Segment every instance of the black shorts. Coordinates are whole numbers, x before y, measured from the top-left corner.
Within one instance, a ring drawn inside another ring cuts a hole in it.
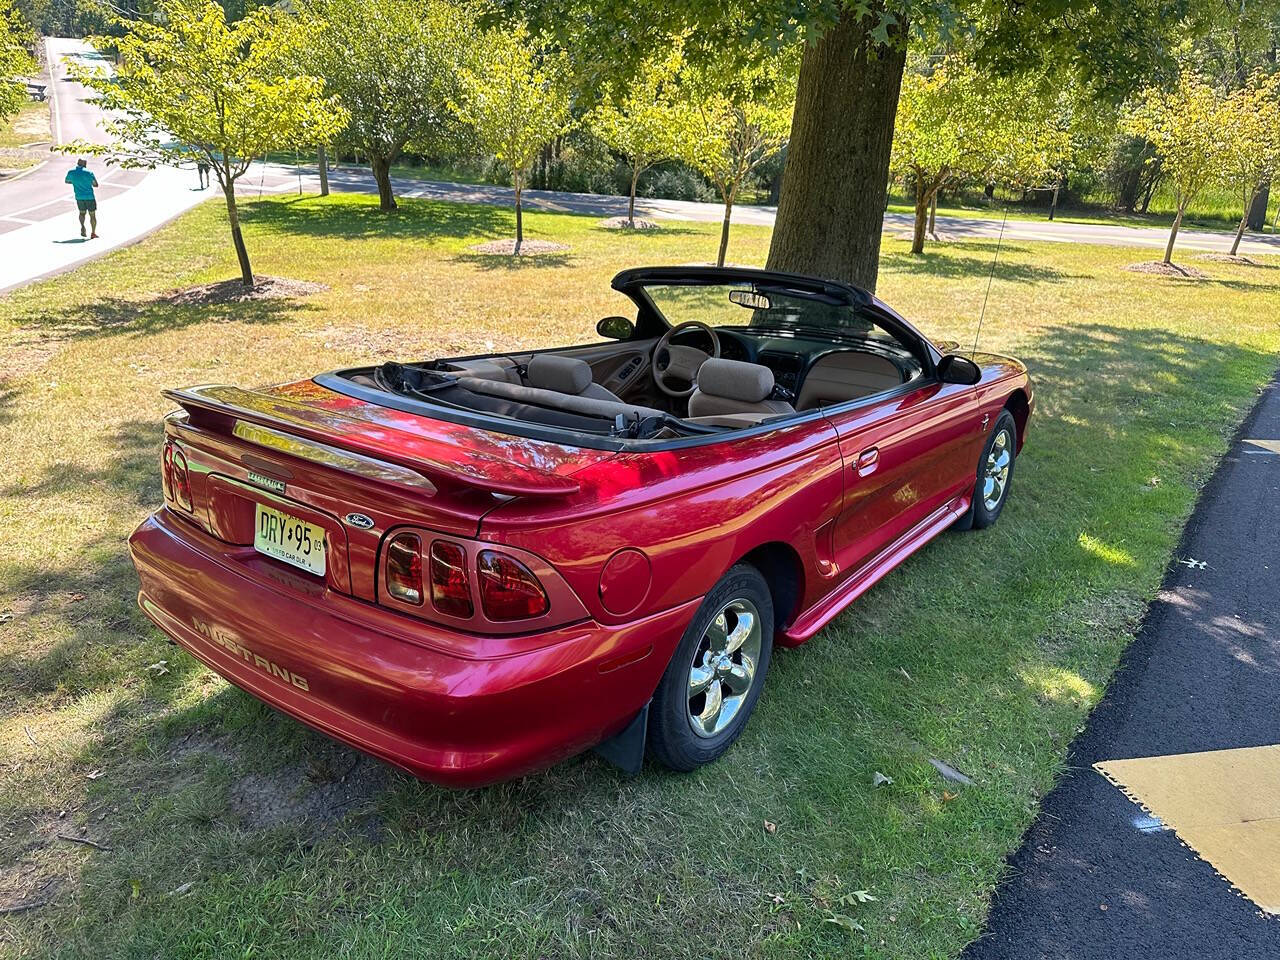
[[[96,199],[91,199],[85,200],[77,199],[76,202],[78,210],[82,212],[91,211],[96,211],[97,207]]]

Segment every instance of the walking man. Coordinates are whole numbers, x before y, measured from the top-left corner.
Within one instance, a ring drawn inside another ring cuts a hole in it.
[[[75,167],[67,173],[64,182],[72,185],[79,214],[80,232],[81,237],[85,237],[85,218],[87,213],[90,220],[90,239],[99,237],[96,231],[97,221],[96,209],[97,205],[94,190],[99,185],[95,175],[87,169],[87,161],[81,157]]]
[[[211,165],[202,157],[197,160],[198,176],[201,190],[206,189],[210,184]]]

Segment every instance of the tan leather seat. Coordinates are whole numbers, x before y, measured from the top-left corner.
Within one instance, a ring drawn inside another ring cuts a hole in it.
[[[796,405],[802,411],[855,399],[887,390],[904,383],[903,374],[894,363],[882,356],[855,351],[843,351],[822,356],[811,368],[805,376]]]
[[[568,395],[612,402],[623,402],[615,394],[593,382],[591,367],[586,362],[579,359],[551,354],[538,354],[531,357],[526,367],[526,379],[528,386],[539,389],[549,390]]]
[[[774,387],[774,376],[769,368],[761,365],[726,359],[708,359],[701,365],[696,376],[696,386],[688,401],[688,414],[690,418],[732,416],[736,419],[746,419],[745,415],[752,415],[757,421],[795,412],[791,404],[784,401],[768,399]]]

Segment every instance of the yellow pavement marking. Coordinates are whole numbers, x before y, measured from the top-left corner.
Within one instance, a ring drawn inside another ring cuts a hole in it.
[[[1280,745],[1143,758],[1102,761],[1094,765],[1095,769],[1166,825],[1231,884],[1268,914],[1280,914]]]

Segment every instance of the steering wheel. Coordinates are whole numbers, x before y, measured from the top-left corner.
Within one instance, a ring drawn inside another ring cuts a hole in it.
[[[696,387],[696,377],[701,365],[708,359],[721,357],[720,339],[713,328],[699,321],[686,321],[670,329],[656,344],[653,355],[652,376],[657,387],[667,395],[677,398],[688,398]],[[710,354],[694,347],[671,344],[670,340],[676,335],[689,329],[695,329],[705,334],[711,343],[712,350]],[[672,386],[667,378],[679,379],[688,383],[688,387],[683,389]]]

